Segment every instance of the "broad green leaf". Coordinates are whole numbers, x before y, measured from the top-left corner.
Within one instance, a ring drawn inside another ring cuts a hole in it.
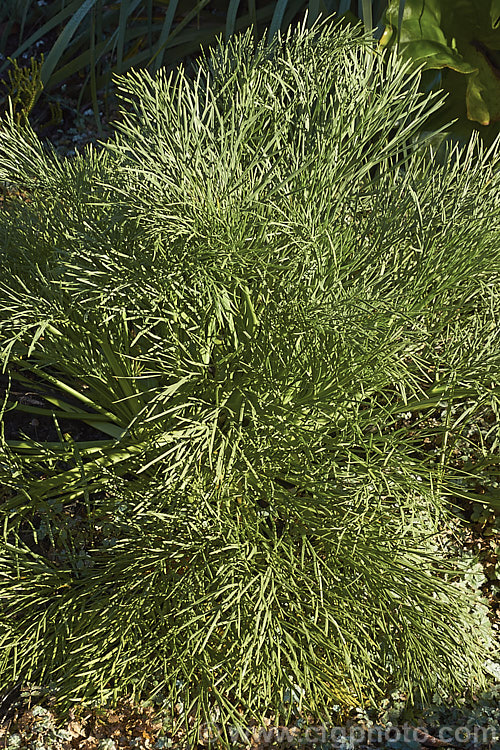
[[[465,106],[469,120],[485,125],[500,120],[500,51],[499,0],[424,0],[406,0],[401,27],[398,26],[400,5],[399,0],[390,0],[386,15],[386,28],[381,41],[382,46],[395,43],[399,31],[399,42],[398,49],[404,59],[413,61],[415,67],[422,66],[426,69],[449,69],[442,81],[443,89],[448,92],[450,100],[463,95],[460,79],[453,73],[464,75],[466,83]]]

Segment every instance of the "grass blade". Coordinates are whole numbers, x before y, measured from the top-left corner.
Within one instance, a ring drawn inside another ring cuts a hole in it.
[[[49,81],[57,65],[78,27],[86,16],[98,0],[84,0],[75,11],[52,47],[50,52],[44,61],[41,71],[41,78],[44,88]]]

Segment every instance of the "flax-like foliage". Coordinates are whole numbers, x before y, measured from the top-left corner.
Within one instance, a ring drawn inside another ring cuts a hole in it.
[[[475,410],[496,408],[498,393],[498,144],[487,153],[476,140],[439,164],[414,136],[438,102],[418,93],[418,77],[387,54],[383,59],[358,31],[324,26],[296,31],[255,53],[250,35],[222,44],[200,63],[195,77],[137,72],[119,80],[123,110],[115,139],[98,152],[90,150],[68,161],[46,152],[33,133],[6,120],[0,133],[0,178],[22,191],[4,212],[1,230],[0,337],[4,377],[2,473],[9,492],[0,507],[4,530],[0,563],[2,681],[23,678],[52,689],[62,700],[107,699],[132,692],[161,696],[197,719],[239,723],[271,707],[285,713],[293,708],[292,697],[317,714],[376,698],[394,686],[416,698],[481,682],[490,634],[476,616],[474,597],[456,581],[452,564],[441,559],[435,533],[458,467],[451,465],[453,442]],[[37,419],[44,436],[14,434],[12,425],[24,414]],[[436,419],[445,403],[464,402],[459,421]],[[496,448],[490,438],[483,455]]]
[[[78,109],[82,102],[91,101],[99,122],[98,91],[109,85],[113,73],[122,73],[132,68],[146,67],[153,72],[163,65],[175,65],[213,42],[223,32],[226,38],[251,26],[256,39],[265,34],[271,40],[279,30],[287,28],[307,11],[310,23],[333,14],[362,20],[367,30],[378,27],[377,34],[382,35],[386,0],[364,0],[360,3],[348,0],[269,0],[265,2],[230,0],[219,5],[215,15],[207,0],[122,0],[118,3],[106,0],[55,0],[41,5],[35,0],[3,0],[0,6],[0,76],[28,50],[44,48],[46,55],[42,71],[43,90],[54,93],[56,87],[69,82],[78,74]],[[14,33],[17,38],[17,49],[11,48]],[[405,0],[400,0],[403,9]]]

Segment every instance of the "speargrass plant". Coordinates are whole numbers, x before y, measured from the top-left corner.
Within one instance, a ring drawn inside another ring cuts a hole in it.
[[[475,598],[462,588],[452,563],[442,560],[437,535],[459,470],[451,463],[454,441],[475,412],[498,404],[499,143],[486,152],[477,140],[438,163],[416,134],[440,101],[418,93],[418,77],[390,55],[381,56],[359,31],[326,25],[297,29],[267,48],[246,35],[220,45],[200,61],[195,75],[137,72],[121,78],[122,116],[112,142],[67,161],[46,150],[31,131],[5,118],[0,135],[0,178],[21,192],[1,214],[0,340],[3,371],[1,471],[7,492],[2,504],[0,671],[4,685],[20,679],[42,685],[66,703],[94,699],[104,702],[126,694],[156,696],[181,719],[241,724],[269,709],[284,715],[300,707],[320,716],[379,698],[395,686],[419,701],[436,689],[457,692],[482,683],[484,659],[491,655],[491,632],[476,617]],[[42,437],[12,430],[23,415],[43,425]],[[458,421],[440,414],[454,403],[467,403]],[[495,446],[484,446],[485,462]]]

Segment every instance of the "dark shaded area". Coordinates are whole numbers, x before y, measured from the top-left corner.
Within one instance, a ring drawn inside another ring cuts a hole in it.
[[[5,440],[22,440],[27,437],[38,442],[56,442],[61,440],[53,417],[40,414],[30,413],[30,407],[48,409],[56,408],[44,399],[40,392],[22,384],[14,381],[9,390],[9,378],[5,375],[0,375],[0,403],[5,405],[5,412],[3,418],[4,436]],[[92,441],[108,439],[103,433],[79,420],[65,419],[58,416],[57,421],[62,434],[68,433],[74,441]],[[85,410],[77,400],[67,396],[66,401],[80,410]],[[44,388],[44,392],[49,396],[61,395]]]

